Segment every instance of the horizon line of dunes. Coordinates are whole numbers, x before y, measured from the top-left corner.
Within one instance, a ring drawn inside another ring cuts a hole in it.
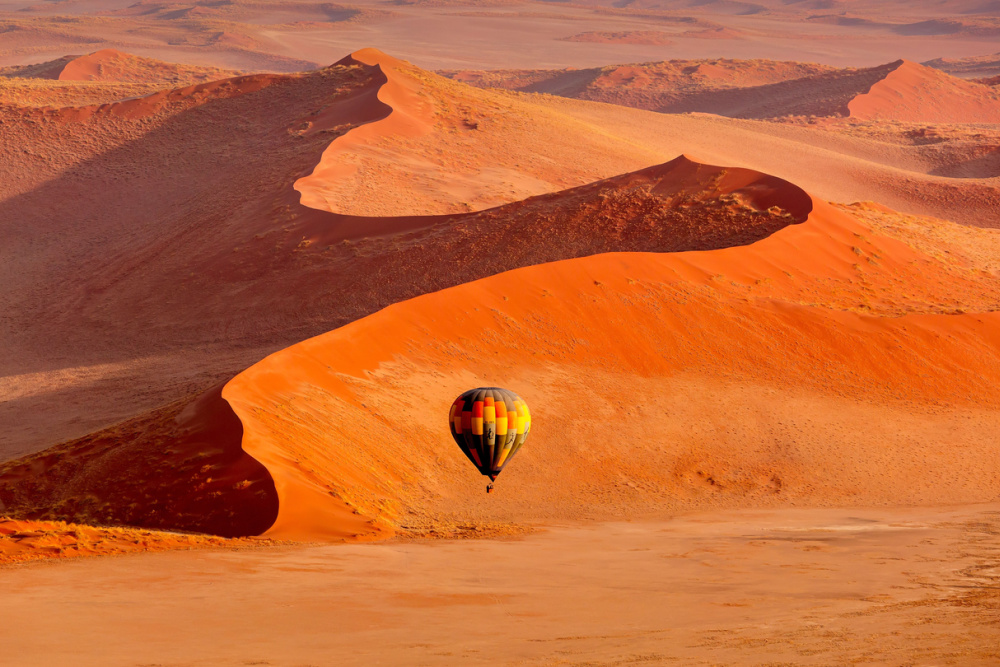
[[[738,118],[765,119],[793,116],[839,117],[920,122],[977,123],[1000,123],[1000,92],[994,84],[995,76],[964,80],[942,69],[949,64],[939,59],[921,64],[904,59],[868,68],[838,67],[789,61],[706,59],[658,61],[566,70],[442,70],[443,75],[472,85],[539,93],[617,104],[666,113],[703,112]],[[80,56],[68,56],[36,64],[0,68],[0,78],[117,84],[196,84],[237,76],[244,73],[218,68],[173,64],[108,48]]]

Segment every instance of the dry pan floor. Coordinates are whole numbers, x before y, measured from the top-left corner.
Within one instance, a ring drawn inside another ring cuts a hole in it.
[[[797,510],[738,511],[688,514],[669,521],[557,526],[521,539],[395,542],[372,544],[279,547],[247,551],[191,551],[47,563],[0,569],[0,640],[6,665],[236,665],[515,664],[519,665],[692,664],[997,664],[1000,659],[1000,504],[941,509]]]

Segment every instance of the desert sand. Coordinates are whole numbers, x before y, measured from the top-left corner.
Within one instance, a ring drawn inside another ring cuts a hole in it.
[[[628,522],[556,526],[527,538],[499,540],[448,540],[168,553],[70,561],[3,571],[5,616],[0,639],[17,648],[15,664],[133,665],[154,663],[183,665],[560,664],[994,664],[1000,657],[996,620],[998,507],[994,505],[942,510],[785,510],[696,513],[661,522]]]
[[[1000,403],[1000,91],[992,80],[1000,31],[989,9],[955,0],[943,5],[811,6],[768,2],[519,4],[454,2],[369,4],[120,3],[0,4],[0,390],[0,636],[18,664],[659,664],[995,663]],[[481,385],[510,386],[532,406],[532,435],[490,493],[452,441],[445,420],[455,395]]]

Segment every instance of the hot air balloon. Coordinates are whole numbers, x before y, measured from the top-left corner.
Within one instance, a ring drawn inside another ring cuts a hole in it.
[[[530,430],[531,418],[527,405],[519,396],[508,390],[496,387],[482,387],[464,392],[452,404],[449,416],[451,433],[459,447],[482,474],[488,476],[492,482],[487,486],[487,493],[492,490],[494,480],[522,446]]]

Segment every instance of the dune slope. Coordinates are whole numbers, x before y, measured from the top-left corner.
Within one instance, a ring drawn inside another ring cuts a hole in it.
[[[96,525],[126,525],[207,533],[229,537],[261,534],[273,523],[277,510],[277,499],[271,477],[264,467],[241,449],[242,425],[220,394],[220,385],[199,396],[185,400],[116,426],[15,461],[0,464],[0,503],[19,517],[35,520],[64,520],[71,517],[75,522]]]

